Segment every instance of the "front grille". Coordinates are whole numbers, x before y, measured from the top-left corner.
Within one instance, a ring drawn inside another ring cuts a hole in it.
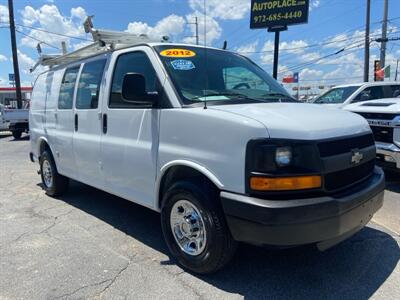
[[[338,172],[329,173],[324,176],[324,186],[326,191],[333,191],[341,189],[349,186],[362,180],[368,178],[372,174],[375,164],[375,160],[371,160],[363,164],[348,169],[337,171]]]
[[[359,149],[368,147],[374,145],[374,139],[372,134],[368,134],[359,136],[347,138],[336,140],[327,141],[318,143],[318,147],[321,157],[326,157],[340,154],[350,152],[354,149]]]
[[[382,120],[393,120],[399,114],[381,113],[368,113],[358,112],[356,113],[362,116],[367,119]]]
[[[374,135],[375,140],[379,142],[389,143],[393,143],[393,128],[391,127],[375,126],[371,126],[371,129]]]

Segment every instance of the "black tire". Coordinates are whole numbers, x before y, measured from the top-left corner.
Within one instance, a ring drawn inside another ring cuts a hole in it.
[[[42,183],[45,191],[47,195],[52,196],[59,196],[63,194],[67,191],[69,183],[69,179],[66,177],[59,174],[56,167],[54,160],[50,152],[44,151],[40,157],[40,167]],[[51,174],[51,184],[49,184],[49,180],[45,180],[46,170],[50,170]]]
[[[21,138],[22,134],[22,131],[17,130],[13,130],[15,131],[12,131],[12,136],[13,134],[14,139],[16,139],[16,140]]]
[[[237,242],[233,240],[225,219],[215,187],[210,184],[206,183],[201,178],[196,182],[182,181],[175,184],[166,192],[163,198],[163,204],[161,214],[162,229],[166,243],[173,257],[177,260],[178,264],[192,272],[199,274],[208,274],[216,272],[225,266],[233,257],[237,247]],[[178,244],[173,235],[170,222],[170,217],[171,211],[175,203],[180,200],[186,200],[195,205],[202,217],[206,233],[206,240],[204,250],[198,255],[191,255],[184,252]]]

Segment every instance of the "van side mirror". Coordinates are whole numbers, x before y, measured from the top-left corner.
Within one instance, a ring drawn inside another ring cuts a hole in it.
[[[142,74],[136,73],[126,73],[123,79],[122,90],[122,96],[124,101],[137,103],[138,105],[143,104],[153,104],[157,101],[158,97],[158,92],[146,93],[146,82],[145,78]]]

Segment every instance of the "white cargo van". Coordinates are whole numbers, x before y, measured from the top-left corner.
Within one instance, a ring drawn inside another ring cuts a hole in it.
[[[316,105],[302,104],[292,99],[282,87],[263,70],[247,58],[225,50],[178,44],[146,43],[135,45],[105,45],[100,43],[80,51],[44,61],[51,69],[38,77],[34,86],[30,114],[31,144],[31,160],[39,162],[42,181],[48,195],[57,196],[67,191],[69,177],[160,212],[164,237],[172,255],[180,265],[196,273],[211,273],[223,267],[233,255],[238,241],[261,245],[288,247],[315,243],[321,250],[331,247],[364,227],[383,203],[384,174],[375,164],[375,147],[372,133],[365,119],[349,112],[338,110],[328,110]]]

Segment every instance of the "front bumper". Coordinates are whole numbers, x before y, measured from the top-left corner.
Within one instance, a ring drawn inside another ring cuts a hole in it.
[[[377,155],[379,159],[377,161],[378,164],[383,167],[388,168],[396,168],[400,170],[400,148],[398,147],[394,144],[390,144],[378,142],[376,142]]]
[[[369,179],[347,191],[337,195],[314,198],[286,200],[265,200],[221,191],[221,199],[228,225],[235,240],[259,245],[290,246],[324,242],[332,240],[339,240],[360,229],[366,225],[378,209],[382,206],[385,184],[384,174],[380,168],[376,167],[373,174]]]

